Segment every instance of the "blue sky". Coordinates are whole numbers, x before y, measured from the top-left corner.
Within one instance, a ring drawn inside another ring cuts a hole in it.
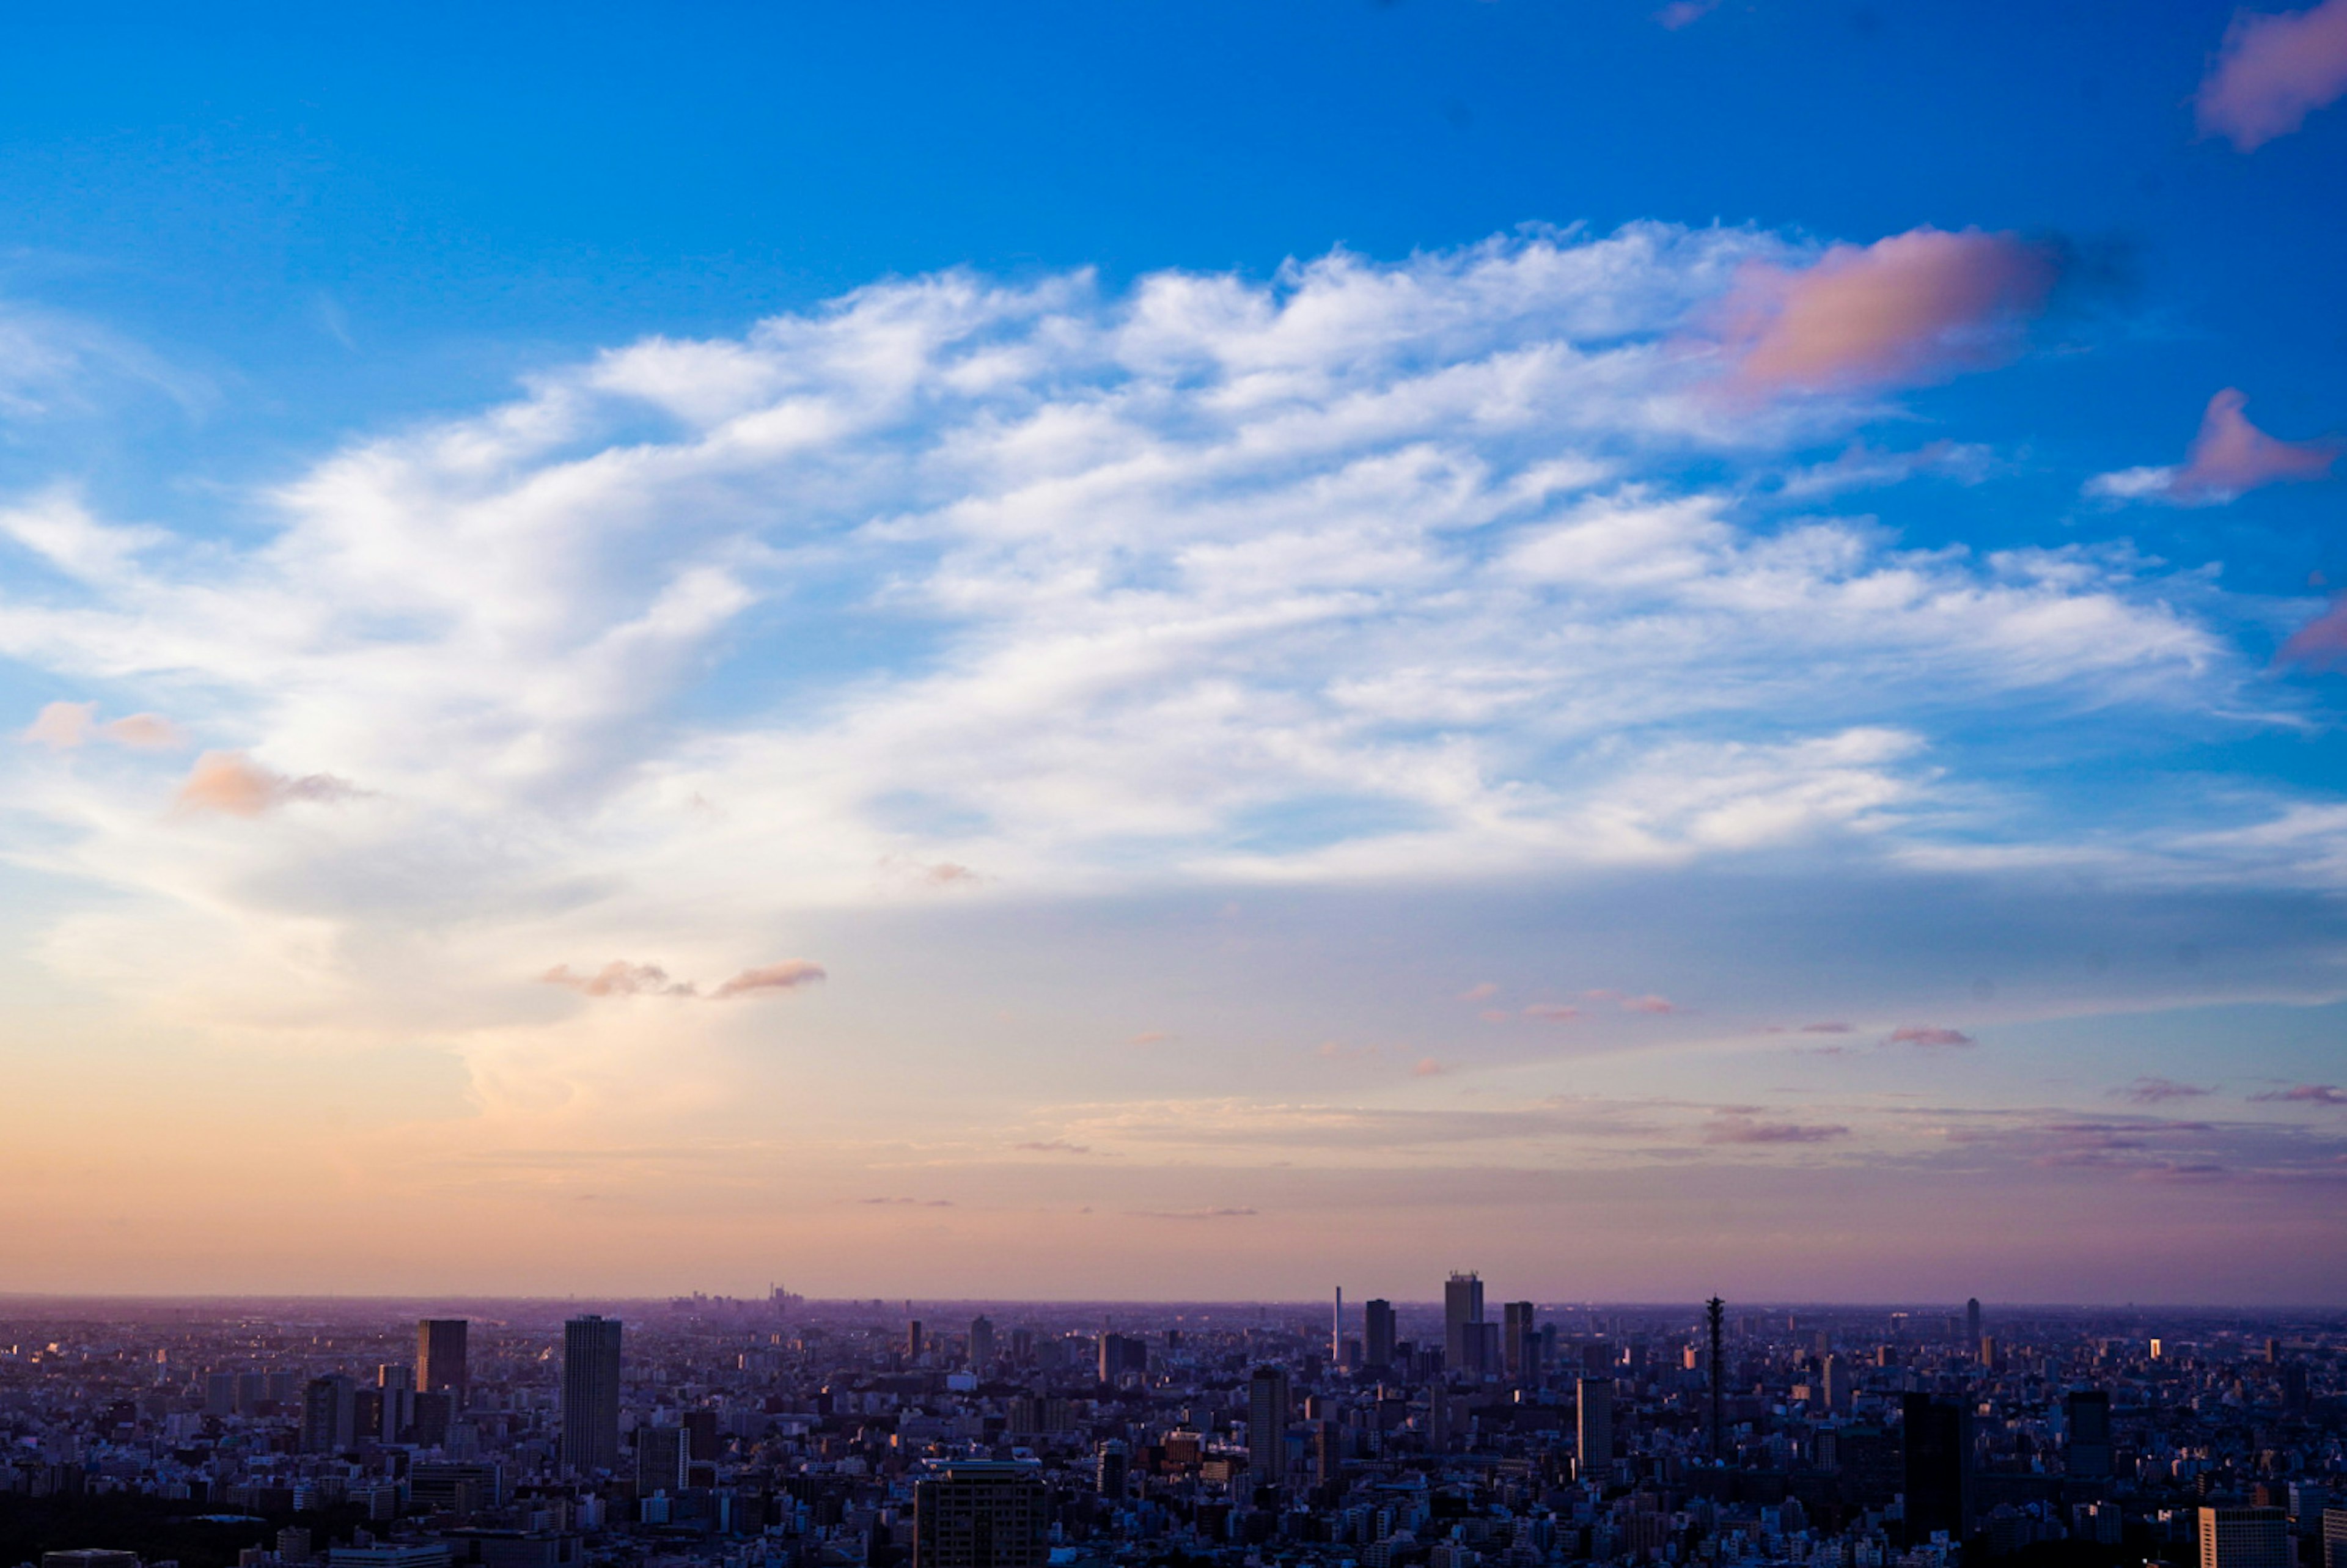
[[[1462,1258],[1538,1295],[1801,1294],[2336,1299],[2342,1116],[2342,486],[2347,112],[2333,1],[2276,23],[2224,7],[1333,1],[1275,5],[112,9],[35,19],[0,74],[0,702],[8,705],[5,1053],[46,1091],[10,1133],[22,1164],[109,1120],[144,1130],[141,1154],[83,1165],[56,1225],[5,1245],[16,1275],[57,1288],[749,1288],[776,1272],[837,1292],[1401,1291]],[[1993,1225],[1914,1226],[1958,1187],[2053,1216],[2024,1244]],[[175,1253],[155,1228],[155,1197],[203,1169],[214,1196]],[[1605,1235],[1571,1272],[1529,1237],[1563,1225]],[[364,1252],[287,1245],[293,1220],[376,1240]],[[428,1196],[465,1223],[402,1230],[397,1202]],[[337,1173],[294,1199],[269,1173],[290,1158]],[[630,1262],[579,1261],[580,1234],[634,1237]],[[1726,1225],[1732,1194],[1767,1191],[1765,1226]],[[2255,1219],[2257,1256],[2193,1262]],[[2078,1276],[2077,1227],[2114,1238]]]

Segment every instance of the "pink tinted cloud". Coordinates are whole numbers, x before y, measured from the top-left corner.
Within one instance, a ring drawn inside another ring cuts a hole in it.
[[[1624,999],[1620,1004],[1623,1010],[1648,1014],[1669,1014],[1678,1010],[1675,1003],[1658,995],[1648,995]]]
[[[1829,1020],[1806,1024],[1799,1027],[1799,1032],[1814,1034],[1839,1035],[1854,1032],[1853,1026],[1844,1021]]]
[[[2303,1103],[2325,1106],[2347,1106],[2347,1091],[2330,1084],[2301,1084],[2252,1096],[2253,1101],[2268,1102]]]
[[[1723,1116],[1705,1129],[1703,1143],[1711,1145],[1768,1144],[1802,1144],[1821,1143],[1849,1135],[1850,1128],[1837,1124],[1765,1123],[1748,1116]]]
[[[329,804],[364,794],[348,782],[323,773],[296,778],[275,774],[240,752],[207,752],[200,755],[177,794],[176,804],[184,813],[208,813],[252,817],[291,802],[306,801]]]
[[[750,968],[740,972],[720,984],[712,994],[713,999],[787,992],[826,979],[828,974],[822,965],[807,960],[791,958]]]
[[[1894,1030],[1887,1038],[1886,1043],[1912,1045],[1924,1048],[1953,1048],[1969,1047],[1976,1043],[1973,1038],[1960,1031],[1948,1028],[1908,1026]]]
[[[1060,1153],[1081,1155],[1092,1153],[1091,1146],[1074,1143],[1064,1140],[1026,1141],[1014,1146],[1020,1151],[1042,1153]]]
[[[1469,1002],[1483,1000],[1496,995],[1500,989],[1496,983],[1487,981],[1477,984],[1458,994],[1454,999]]]
[[[1737,355],[1732,384],[1747,392],[1847,390],[1933,383],[1955,373],[1999,364],[2018,354],[2027,322],[2042,310],[2061,271],[2054,252],[2011,234],[1921,228],[1864,246],[1836,244],[1806,270],[1753,261],[1741,270],[1717,313],[1721,342]]]
[[[2303,664],[2315,669],[2347,669],[2347,594],[2334,600],[2326,612],[2296,631],[2279,651],[2278,658],[2280,662]]]
[[[22,738],[57,752],[76,749],[96,738],[139,749],[170,748],[185,744],[185,737],[177,727],[157,713],[138,713],[101,723],[97,721],[97,703],[56,702],[46,705],[30,726],[22,733]]]
[[[540,982],[566,987],[596,998],[634,995],[690,996],[697,994],[692,982],[673,980],[660,964],[638,964],[614,959],[591,975],[576,973],[566,965],[558,965],[539,976]]]
[[[2144,500],[2183,506],[2227,504],[2248,492],[2274,483],[2321,479],[2330,475],[2342,449],[2334,441],[2286,442],[2260,430],[2245,417],[2246,394],[2228,387],[2212,395],[2183,466],[2137,467],[2094,477],[2085,486],[2086,495],[2116,501]]]
[[[1502,1009],[1482,1009],[1477,1015],[1480,1020],[1491,1023],[1501,1023],[1511,1021],[1515,1015]]]
[[[2204,135],[2222,135],[2243,153],[2300,128],[2309,114],[2347,94],[2347,0],[2326,0],[2310,9],[2279,14],[2238,13],[2229,28],[2216,64],[2200,87],[2196,102],[2199,128]]]
[[[1583,1017],[1581,1009],[1567,1004],[1553,1003],[1536,1003],[1526,1006],[1522,1010],[1522,1016],[1555,1021],[1564,1021]]]
[[[1448,1070],[1444,1065],[1433,1059],[1428,1058],[1418,1061],[1411,1070],[1412,1075],[1416,1077],[1431,1077],[1444,1074]]]
[[[1676,31],[1685,28],[1716,9],[1720,0],[1674,0],[1655,14],[1655,20],[1666,29]]]
[[[2137,1103],[2156,1104],[2177,1099],[2204,1097],[2216,1092],[2213,1089],[2180,1082],[2161,1076],[2140,1076],[2124,1088],[2112,1091],[2113,1095]]]

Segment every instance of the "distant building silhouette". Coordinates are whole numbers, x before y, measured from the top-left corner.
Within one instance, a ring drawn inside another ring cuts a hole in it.
[[[1291,1388],[1286,1369],[1268,1365],[1256,1368],[1250,1378],[1248,1391],[1248,1465],[1257,1484],[1280,1485],[1287,1477],[1286,1433],[1291,1411]]]
[[[1577,1471],[1583,1478],[1595,1477],[1602,1485],[1614,1458],[1613,1417],[1614,1383],[1609,1378],[1582,1377],[1577,1383],[1576,1417]]]
[[[1539,1369],[1539,1347],[1533,1304],[1528,1301],[1506,1303],[1502,1308],[1501,1348],[1504,1371],[1512,1378],[1522,1379],[1536,1376]]]
[[[2112,1439],[2110,1395],[2106,1390],[2075,1390],[2066,1397],[2065,1409],[2067,1432],[2066,1471],[2073,1479],[2088,1481],[2111,1480],[2115,1472],[2115,1453]]]
[[[468,1388],[468,1319],[423,1319],[418,1322],[415,1377],[416,1392],[452,1394],[455,1407],[462,1409]]]
[[[1365,1354],[1368,1366],[1378,1368],[1390,1368],[1394,1364],[1396,1338],[1396,1316],[1390,1301],[1381,1298],[1366,1301],[1364,1307],[1365,1331]]]
[[[561,1410],[560,1460],[565,1467],[580,1473],[618,1470],[622,1322],[588,1314],[566,1322],[560,1395]]]
[[[994,1327],[989,1318],[982,1315],[973,1318],[969,1330],[968,1353],[970,1368],[975,1372],[981,1372],[992,1364],[996,1354]]]
[[[1453,1273],[1446,1282],[1444,1293],[1445,1365],[1450,1371],[1480,1374],[1486,1369],[1481,1363],[1483,1338],[1474,1327],[1483,1323],[1483,1286],[1478,1275],[1471,1273]]]

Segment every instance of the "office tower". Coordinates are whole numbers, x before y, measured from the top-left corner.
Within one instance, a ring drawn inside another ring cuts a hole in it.
[[[1344,1313],[1342,1286],[1338,1286],[1335,1289],[1329,1350],[1329,1358],[1332,1367],[1341,1368],[1344,1364],[1343,1317]]]
[[[1130,1458],[1128,1446],[1121,1440],[1110,1439],[1102,1442],[1096,1450],[1095,1488],[1099,1496],[1121,1499],[1126,1494]]]
[[[1928,1394],[1911,1392],[1901,1396],[1903,1466],[1906,1523],[1911,1542],[1926,1541],[1932,1532],[1944,1531],[1952,1540],[1961,1542],[1970,1531],[1973,1414],[1967,1405],[1937,1399]]]
[[[974,1372],[982,1372],[991,1365],[995,1358],[995,1340],[993,1326],[988,1317],[982,1315],[972,1319],[969,1332],[969,1363]]]
[[[301,1442],[302,1451],[316,1454],[337,1453],[353,1447],[355,1438],[357,1391],[351,1378],[334,1375],[311,1380],[303,1389]]]
[[[1481,1336],[1470,1331],[1468,1326],[1483,1322],[1483,1287],[1479,1276],[1471,1272],[1464,1274],[1453,1273],[1446,1282],[1444,1295],[1446,1368],[1452,1371],[1480,1372]]]
[[[566,1321],[560,1398],[561,1408],[560,1461],[568,1469],[582,1474],[618,1469],[622,1322],[591,1314]]]
[[[203,1414],[214,1417],[227,1417],[236,1412],[237,1375],[230,1372],[213,1372],[206,1376]]]
[[[2265,1360],[2270,1365],[2279,1365],[2282,1358],[2282,1342],[2279,1337],[2270,1337],[2265,1340]]]
[[[905,1355],[907,1359],[917,1359],[923,1354],[923,1326],[919,1320],[912,1320],[907,1323],[905,1343]]]
[[[1576,1409],[1577,1476],[1582,1479],[1595,1478],[1602,1483],[1610,1470],[1614,1455],[1612,1409],[1614,1386],[1610,1378],[1584,1377],[1578,1378]]]
[[[1124,1373],[1145,1374],[1147,1362],[1147,1345],[1143,1338],[1104,1331],[1099,1341],[1099,1378],[1102,1383],[1114,1387]]]
[[[266,1398],[266,1375],[259,1369],[237,1374],[235,1406],[237,1413],[243,1415],[256,1415]]]
[[[2300,1363],[2290,1363],[2282,1367],[2280,1378],[2284,1416],[2291,1419],[2304,1419],[2311,1411],[2310,1389],[2307,1367]]]
[[[714,1464],[720,1457],[722,1447],[718,1428],[718,1412],[712,1409],[684,1410],[680,1419],[680,1427],[687,1435],[687,1460],[692,1464]]]
[[[1002,1462],[947,1461],[915,1484],[913,1568],[1043,1568],[1047,1556],[1048,1495],[1034,1466]]]
[[[1980,1362],[1983,1367],[1991,1370],[2002,1370],[2001,1352],[1997,1338],[1993,1336],[1984,1336],[1979,1337],[1975,1343]]]
[[[1709,1350],[1708,1368],[1712,1456],[1715,1460],[1724,1460],[1726,1448],[1724,1389],[1725,1378],[1724,1350],[1724,1301],[1716,1296],[1706,1303]]]
[[[2166,1359],[2166,1344],[2162,1337],[2151,1337],[2148,1342],[2148,1355],[2150,1359],[2157,1361]]]
[[[405,1365],[382,1364],[377,1368],[377,1387],[381,1396],[379,1415],[381,1440],[388,1444],[399,1442],[415,1425],[415,1369]]]
[[[1821,1377],[1824,1404],[1829,1411],[1847,1411],[1852,1404],[1854,1369],[1847,1359],[1839,1354],[1829,1354],[1824,1358]]]
[[[2065,1424],[2067,1428],[2066,1470],[2071,1478],[2082,1481],[2108,1481],[2115,1474],[2115,1456],[2111,1433],[2110,1398],[2108,1391],[2096,1389],[2072,1391],[2065,1399]]]
[[[1248,1395],[1248,1444],[1249,1468],[1257,1484],[1279,1485],[1287,1475],[1286,1436],[1290,1409],[1290,1387],[1286,1370],[1273,1366],[1257,1367],[1250,1378]]]
[[[1503,1369],[1510,1378],[1521,1380],[1537,1377],[1539,1358],[1536,1327],[1533,1321],[1533,1305],[1529,1301],[1505,1303],[1502,1307],[1501,1347]]]
[[[419,1392],[446,1393],[454,1396],[454,1408],[462,1408],[468,1387],[467,1339],[468,1319],[423,1319],[418,1322],[415,1389]]]
[[[682,1428],[640,1427],[636,1431],[635,1480],[639,1497],[648,1497],[662,1491],[673,1494],[682,1492],[686,1486],[690,1439]]]
[[[2326,1507],[2321,1515],[2321,1568],[2347,1568],[2347,1508]]]
[[[1365,1303],[1365,1350],[1368,1365],[1374,1368],[1390,1368],[1394,1363],[1396,1337],[1396,1316],[1390,1301],[1377,1297]]]
[[[2203,1506],[2198,1510],[2198,1568],[2294,1568],[2295,1557],[2285,1512],[2278,1508],[2222,1508]]]
[[[421,1447],[429,1448],[443,1446],[447,1440],[454,1415],[454,1395],[446,1392],[418,1392],[414,1397],[413,1440]]]
[[[1965,1311],[1965,1333],[1967,1345],[1975,1348],[1981,1346],[1983,1337],[1981,1304],[1976,1297],[1967,1300]]]

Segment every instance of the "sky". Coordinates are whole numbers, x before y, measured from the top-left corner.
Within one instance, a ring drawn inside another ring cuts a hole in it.
[[[1025,5],[75,7],[23,21],[0,65],[0,1281],[32,1291],[805,1295],[1426,1299],[1451,1267],[1531,1298],[2340,1304],[2347,1291],[2347,0],[2269,13],[2211,4],[1530,0]]]

